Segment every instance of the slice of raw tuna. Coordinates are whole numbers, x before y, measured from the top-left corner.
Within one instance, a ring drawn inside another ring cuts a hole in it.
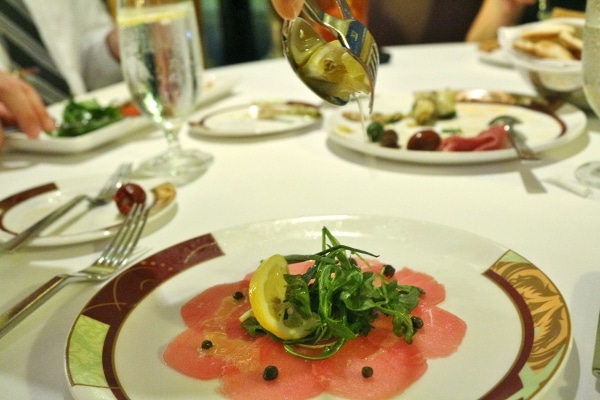
[[[265,400],[269,399],[298,400],[310,399],[322,393],[323,388],[320,382],[312,372],[312,362],[288,354],[280,343],[275,341],[268,337],[263,336],[254,340],[253,345],[260,349],[257,359],[257,363],[250,368],[240,371],[231,371],[226,369],[221,382],[220,392],[228,398],[243,400]],[[279,374],[275,380],[264,380],[263,375],[264,369],[268,366],[275,366]]]
[[[361,337],[348,341],[336,355],[325,360],[314,362],[313,369],[316,375],[320,378],[328,393],[350,399],[373,400],[388,399],[401,393],[423,375],[427,368],[427,361],[417,350],[396,337],[388,331],[372,331],[374,336]],[[370,377],[364,377],[362,371],[364,367],[371,368],[374,374]],[[374,342],[379,339],[385,346]]]
[[[414,310],[414,314],[422,318],[423,322],[423,327],[414,337],[413,342],[413,346],[419,350],[425,358],[436,358],[447,357],[457,351],[466,333],[467,326],[465,322],[455,315],[437,306],[429,306],[422,303]]]

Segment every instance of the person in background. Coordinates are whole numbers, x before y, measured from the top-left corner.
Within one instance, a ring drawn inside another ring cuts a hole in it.
[[[498,29],[503,26],[511,26],[522,23],[533,22],[539,19],[539,3],[535,0],[484,0],[484,1],[466,36],[466,41],[475,42],[479,42],[496,39]],[[562,9],[578,11],[585,11],[586,0],[547,0],[547,3],[552,3],[552,7],[562,8]]]
[[[536,3],[536,0],[484,0],[484,1],[466,36],[466,41],[477,42],[496,38],[498,28],[505,26],[513,26],[520,22],[527,5],[532,5]]]
[[[417,1],[411,0],[369,0],[369,16],[368,27],[380,47],[413,44],[455,42],[462,42],[481,6],[483,0],[421,0]]]
[[[19,126],[20,130],[32,138],[37,138],[42,130],[50,130],[54,129],[54,122],[48,113],[44,104],[41,98],[35,89],[16,74],[11,73],[4,71],[0,71],[0,149],[4,143],[3,126]]]
[[[464,0],[459,2],[455,0],[369,0],[368,27],[379,46],[387,46],[409,44],[463,41],[467,31],[481,6],[482,0]],[[272,0],[273,6],[283,19],[291,19],[299,15],[303,4],[303,0]]]
[[[52,130],[54,125],[48,121],[49,116],[43,105],[55,102],[121,81],[122,75],[119,60],[118,35],[112,18],[103,0],[3,0],[0,4],[0,122],[0,143],[4,142],[2,126],[16,125],[31,138],[36,138],[42,130]],[[44,101],[40,110],[40,98]],[[46,72],[52,75],[47,80]]]
[[[304,0],[272,0],[272,3],[275,10],[283,19],[292,19],[300,15],[300,13],[304,4]]]

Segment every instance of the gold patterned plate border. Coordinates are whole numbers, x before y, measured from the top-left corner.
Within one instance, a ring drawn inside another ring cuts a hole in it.
[[[73,326],[67,342],[66,355],[66,370],[69,384],[76,400],[129,399],[130,395],[117,375],[115,363],[115,350],[118,337],[127,318],[145,298],[167,281],[186,271],[219,258],[227,257],[223,247],[231,246],[231,243],[219,244],[219,232],[196,237],[161,251],[127,269],[98,291],[81,312]],[[478,398],[485,400],[523,399],[527,400],[538,399],[552,389],[552,384],[561,373],[571,348],[571,327],[569,315],[564,299],[555,285],[540,269],[512,250],[505,249],[501,255],[479,274],[484,278],[494,283],[512,302],[521,327],[522,335],[519,348],[510,367],[498,381]],[[254,230],[251,226],[239,227],[238,239],[246,237],[248,243],[259,239],[255,237],[261,226],[273,226],[274,231],[281,233],[286,227],[303,231],[305,236],[318,237],[320,226],[326,225],[341,228],[359,220],[361,226],[376,226],[382,222],[382,217],[358,216],[331,216],[327,217],[310,217],[296,220],[272,221],[258,225]],[[385,217],[386,226],[396,223],[410,227],[413,222],[404,219]],[[312,232],[302,225],[308,221],[313,228]],[[436,229],[450,229],[434,224],[427,224]]]

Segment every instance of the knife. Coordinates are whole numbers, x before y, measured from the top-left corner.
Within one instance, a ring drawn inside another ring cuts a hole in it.
[[[595,347],[592,366],[592,371],[593,375],[597,378],[600,378],[600,314],[599,312],[599,317],[598,324],[596,332],[596,336]]]

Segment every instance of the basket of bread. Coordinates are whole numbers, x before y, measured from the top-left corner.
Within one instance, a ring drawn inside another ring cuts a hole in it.
[[[499,30],[498,37],[501,46],[514,66],[521,74],[535,89],[540,95],[555,99],[565,100],[581,107],[588,108],[583,91],[583,79],[581,57],[583,42],[583,30],[584,20],[580,18],[556,18],[533,23],[525,24],[513,27],[504,27]]]

